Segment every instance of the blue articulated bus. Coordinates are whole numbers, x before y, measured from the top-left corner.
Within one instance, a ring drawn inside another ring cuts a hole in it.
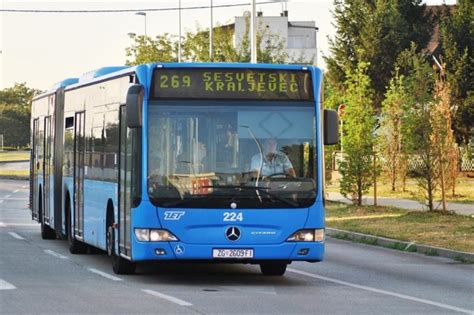
[[[33,219],[41,223],[41,234],[44,239],[67,239],[72,254],[85,253],[91,247],[102,249],[111,257],[114,272],[121,274],[133,273],[137,264],[144,261],[206,261],[259,264],[264,275],[283,275],[288,264],[294,261],[316,262],[323,260],[325,220],[323,182],[324,175],[323,154],[324,145],[338,142],[338,120],[335,111],[324,110],[321,97],[322,73],[319,68],[293,65],[160,63],[126,67],[107,67],[88,73],[77,79],[67,79],[33,100],[31,127],[31,185],[30,201]]]

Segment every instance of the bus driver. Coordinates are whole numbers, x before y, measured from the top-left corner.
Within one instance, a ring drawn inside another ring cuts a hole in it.
[[[263,164],[262,162],[262,158],[260,153],[253,156],[251,160],[251,170],[254,172],[258,172],[261,166],[260,176],[283,175],[287,175],[292,177],[296,177],[295,171],[290,160],[283,152],[277,151],[277,140],[272,138],[265,140],[263,148]]]

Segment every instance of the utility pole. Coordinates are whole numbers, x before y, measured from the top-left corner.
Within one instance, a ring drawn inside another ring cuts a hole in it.
[[[375,149],[375,145],[373,145],[373,175],[374,193],[374,207],[376,207],[378,206],[377,201],[377,171],[376,173],[377,167],[377,157]]]
[[[213,62],[213,0],[210,0],[210,25],[209,44],[209,53],[210,61]]]
[[[251,59],[251,63],[257,63],[257,49],[256,44],[257,46],[256,39],[256,0],[252,0],[251,11],[250,28],[250,33]]]

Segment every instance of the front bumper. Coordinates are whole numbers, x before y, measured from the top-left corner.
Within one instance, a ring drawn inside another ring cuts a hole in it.
[[[300,261],[309,261],[313,262],[323,260],[324,254],[324,242],[286,242],[281,244],[269,245],[230,245],[223,244],[215,245],[209,245],[189,244],[181,242],[134,242],[132,249],[132,261],[138,261],[186,260],[220,261],[223,262],[235,262],[250,263],[265,260]],[[213,249],[224,249],[253,249],[254,257],[240,260],[238,259],[215,259],[212,255]],[[163,254],[157,254],[158,251]]]

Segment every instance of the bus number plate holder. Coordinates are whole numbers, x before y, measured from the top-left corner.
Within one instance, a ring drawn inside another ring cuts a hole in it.
[[[240,259],[253,258],[254,254],[253,249],[213,249],[213,258],[219,258],[236,259]]]

